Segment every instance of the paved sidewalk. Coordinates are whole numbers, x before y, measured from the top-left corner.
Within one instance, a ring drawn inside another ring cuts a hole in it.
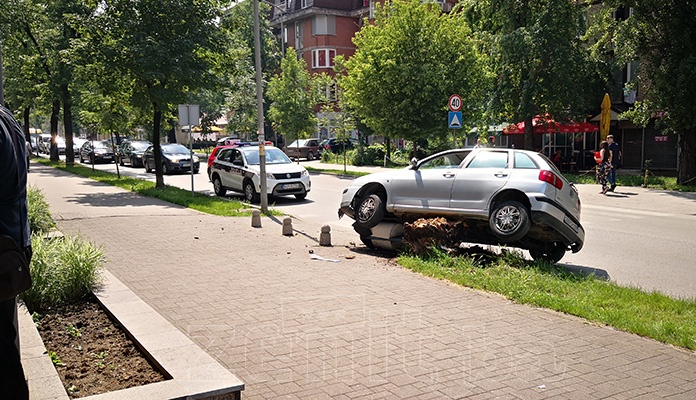
[[[279,221],[263,217],[263,228],[251,228],[250,219],[211,216],[34,164],[28,182],[43,189],[60,229],[67,234],[80,234],[104,246],[108,270],[192,340],[246,383],[244,397],[254,399],[271,398],[326,399],[435,398],[576,399],[696,398],[696,354],[588,322],[567,315],[512,303],[497,295],[462,288],[410,272],[351,243],[356,240],[352,231],[332,230],[332,247],[318,247],[319,227],[295,219],[295,236],[282,236]],[[311,260],[312,253],[338,262]]]

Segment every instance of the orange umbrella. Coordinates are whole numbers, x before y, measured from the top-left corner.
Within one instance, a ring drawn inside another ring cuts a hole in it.
[[[607,135],[609,134],[611,117],[611,103],[609,95],[605,93],[603,100],[601,104],[600,127],[600,134],[601,140],[606,140]]]

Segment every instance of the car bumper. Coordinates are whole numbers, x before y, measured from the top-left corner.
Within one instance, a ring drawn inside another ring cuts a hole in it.
[[[184,163],[178,162],[180,163],[171,163],[169,168],[173,171],[191,171],[191,163]],[[200,166],[200,162],[195,162],[194,164],[193,162],[193,167],[194,171],[199,170]]]
[[[564,243],[568,245],[574,253],[582,249],[584,243],[585,235],[584,229],[580,223],[571,213],[558,203],[545,197],[538,196],[533,198],[531,216],[533,223],[542,227],[551,229],[558,233],[564,240]]]
[[[279,196],[299,194],[305,194],[311,191],[311,181],[308,175],[299,179],[280,180],[272,179],[267,179],[267,187],[271,189],[269,194],[275,196]],[[260,182],[256,185],[258,192],[261,192]]]
[[[352,207],[352,203],[354,198],[358,191],[362,186],[350,186],[345,188],[343,192],[341,201],[338,213],[339,219],[344,215],[346,215],[352,219],[355,219],[355,212]]]

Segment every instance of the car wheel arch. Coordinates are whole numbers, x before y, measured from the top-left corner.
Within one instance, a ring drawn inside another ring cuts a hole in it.
[[[531,210],[531,204],[529,199],[527,195],[520,191],[515,189],[507,189],[500,192],[493,196],[489,204],[488,209],[489,217],[491,212],[495,209],[495,206],[500,203],[511,200],[516,201],[524,205],[528,209],[526,210]]]
[[[372,182],[364,185],[360,190],[356,193],[354,201],[357,199],[373,194],[377,194],[382,200],[386,205],[387,201],[387,191],[385,187],[380,183],[376,182]]]

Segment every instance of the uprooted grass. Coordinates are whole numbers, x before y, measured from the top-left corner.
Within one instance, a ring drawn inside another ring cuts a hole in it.
[[[409,269],[427,276],[450,281],[463,286],[499,293],[516,302],[559,311],[622,330],[688,349],[696,349],[696,301],[675,299],[657,292],[647,293],[637,288],[625,287],[602,280],[592,275],[586,276],[569,271],[561,266],[540,262],[529,263],[521,255],[504,251],[500,257],[452,256],[440,251],[434,251],[427,256],[419,257],[408,255],[399,256],[399,263]]]
[[[199,193],[192,195],[190,191],[167,185],[163,188],[156,188],[154,182],[123,176],[119,177],[112,173],[84,167],[80,165],[67,165],[63,162],[55,162],[40,158],[35,161],[49,166],[88,178],[150,197],[155,198],[210,214],[225,216],[250,216],[253,209],[239,201],[219,198]],[[269,215],[283,215],[278,210],[269,210]]]

